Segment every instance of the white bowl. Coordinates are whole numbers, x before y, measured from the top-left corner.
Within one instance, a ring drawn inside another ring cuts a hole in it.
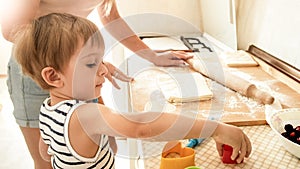
[[[294,155],[299,158],[300,158],[300,145],[289,140],[283,136],[282,137],[281,133],[285,132],[284,126],[287,124],[291,124],[295,128],[296,126],[300,126],[300,109],[298,108],[292,108],[288,109],[283,109],[278,111],[272,115],[271,114],[269,125],[278,136],[280,139],[282,143],[282,145],[286,150]]]

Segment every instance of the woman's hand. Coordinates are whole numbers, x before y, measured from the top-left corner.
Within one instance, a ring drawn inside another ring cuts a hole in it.
[[[113,85],[115,87],[118,89],[120,89],[120,86],[118,85],[113,77],[115,77],[115,78],[120,80],[124,82],[129,82],[133,81],[133,78],[128,76],[125,74],[120,70],[110,63],[108,62],[104,62],[104,64],[108,70],[108,74],[107,72],[106,77]]]
[[[187,60],[191,58],[193,58],[193,53],[189,53],[180,51],[170,51],[168,52],[162,52],[157,53],[156,57],[152,59],[152,62],[157,66],[165,66],[163,67],[170,66],[184,66],[185,64],[185,60]]]

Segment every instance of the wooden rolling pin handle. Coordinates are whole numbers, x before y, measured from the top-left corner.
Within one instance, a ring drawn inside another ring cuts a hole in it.
[[[253,85],[249,86],[249,87],[247,91],[247,96],[249,97],[260,101],[264,104],[272,104],[274,101],[274,97],[269,94],[269,93],[262,91],[255,86],[256,85]]]
[[[224,80],[217,75],[211,74],[208,73],[203,65],[202,61],[198,61],[193,59],[190,59],[186,61],[192,68],[200,73],[205,76],[213,80],[214,80],[223,85],[243,95],[256,100],[263,103],[264,104],[272,104],[274,101],[274,97],[269,94],[266,92],[259,90],[255,85],[240,77],[234,74],[227,70],[223,70],[224,72],[225,77],[226,81],[224,83]]]

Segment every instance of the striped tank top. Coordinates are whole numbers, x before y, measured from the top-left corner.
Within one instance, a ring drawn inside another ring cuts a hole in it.
[[[40,110],[40,124],[39,124],[41,136],[46,144],[49,146],[48,150],[48,154],[51,155],[51,162],[53,168],[64,169],[74,168],[78,169],[85,168],[94,168],[109,169],[114,168],[114,156],[109,144],[107,135],[102,135],[100,140],[98,152],[96,154],[94,158],[88,158],[80,156],[72,147],[69,140],[68,133],[68,126],[70,118],[75,109],[79,106],[86,103],[82,101],[72,100],[67,100],[59,103],[53,106],[49,106],[50,98],[47,98],[43,103]]]

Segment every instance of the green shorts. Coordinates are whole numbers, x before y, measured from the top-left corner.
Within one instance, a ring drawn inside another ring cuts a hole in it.
[[[38,86],[31,78],[22,74],[20,67],[12,56],[8,64],[8,75],[7,84],[9,92],[14,108],[13,114],[15,118],[18,125],[24,127],[39,128],[39,116],[40,108],[42,103],[49,95],[48,91],[45,91]]]

